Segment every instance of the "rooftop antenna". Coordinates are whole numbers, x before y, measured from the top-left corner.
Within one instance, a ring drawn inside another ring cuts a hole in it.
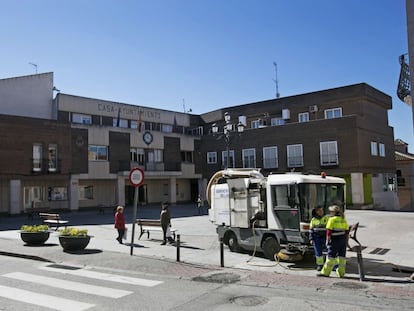
[[[190,107],[189,110],[186,110],[185,103],[185,99],[184,98],[182,99],[183,103],[183,109],[184,113],[191,113],[192,111],[192,110]]]
[[[278,85],[277,70],[277,63],[275,62],[273,62],[273,64],[275,68],[275,79],[272,80],[275,82],[276,90],[276,98],[280,98],[280,94],[278,90]]]
[[[38,69],[38,65],[30,62],[28,63],[33,66],[35,68],[35,72],[37,75],[38,72],[37,67]]]

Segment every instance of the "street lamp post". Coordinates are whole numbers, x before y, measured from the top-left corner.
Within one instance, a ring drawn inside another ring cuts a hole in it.
[[[219,127],[215,122],[212,126],[212,131],[213,135],[220,135],[219,138],[223,139],[225,143],[226,147],[226,163],[225,167],[226,169],[230,167],[230,161],[229,148],[234,137],[236,133],[237,135],[238,133],[239,137],[244,130],[244,124],[239,121],[235,129],[234,126],[235,124],[231,123],[231,118],[229,113],[225,111],[224,115],[224,119],[225,123],[223,127],[223,131],[219,133]]]

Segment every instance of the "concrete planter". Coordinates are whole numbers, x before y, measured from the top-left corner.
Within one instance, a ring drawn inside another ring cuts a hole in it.
[[[49,231],[29,232],[21,231],[20,234],[22,240],[28,245],[41,245],[45,243],[48,239],[50,235],[50,233]]]
[[[66,236],[61,235],[59,238],[60,245],[61,245],[64,251],[76,251],[85,249],[88,244],[89,244],[91,236],[88,235],[84,236]]]

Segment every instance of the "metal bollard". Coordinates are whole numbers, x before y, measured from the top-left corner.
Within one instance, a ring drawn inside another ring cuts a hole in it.
[[[177,238],[176,249],[177,251],[176,256],[177,254],[176,258],[177,256],[176,261],[179,262],[180,262],[180,234],[177,234]]]
[[[220,263],[221,267],[224,267],[224,252],[223,241],[221,237],[220,240]]]
[[[361,251],[361,247],[362,246],[358,245],[356,247],[357,254],[358,268],[359,273],[360,281],[364,281],[365,279],[363,264],[363,260]]]

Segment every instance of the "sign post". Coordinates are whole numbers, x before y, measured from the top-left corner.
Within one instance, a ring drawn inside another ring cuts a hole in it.
[[[142,169],[138,168],[135,168],[130,171],[129,177],[130,183],[134,186],[135,186],[134,198],[133,217],[132,225],[131,240],[130,251],[130,255],[133,255],[134,240],[135,234],[135,226],[137,214],[137,210],[138,198],[139,193],[138,190],[139,186],[143,184],[144,180],[144,173]]]

